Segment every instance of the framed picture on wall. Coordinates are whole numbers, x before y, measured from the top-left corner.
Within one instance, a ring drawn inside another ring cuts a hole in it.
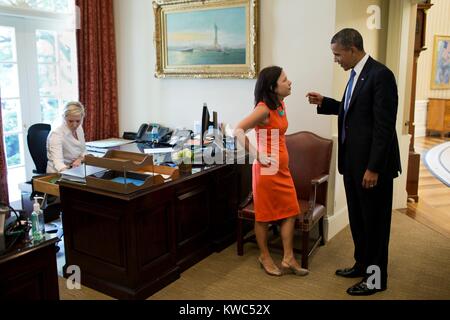
[[[259,0],[161,0],[153,2],[155,18],[156,78],[172,77],[195,78],[256,78],[259,65],[259,29],[258,25],[259,17]]]
[[[434,41],[433,58],[432,68],[431,85],[431,89],[450,89],[450,36],[435,35]]]

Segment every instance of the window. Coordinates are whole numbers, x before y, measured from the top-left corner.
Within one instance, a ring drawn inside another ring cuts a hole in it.
[[[19,8],[32,9],[36,10],[52,12],[57,13],[63,13],[68,14],[73,12],[74,5],[73,0],[0,0],[0,5],[5,6]]]
[[[18,10],[17,16],[11,16],[11,11],[7,11],[8,15],[2,14],[7,4],[14,13],[15,7],[36,9],[63,13],[73,11],[74,0],[0,0],[0,82],[1,108],[3,124],[3,135],[8,168],[8,181],[11,201],[19,200],[20,196],[18,185],[31,177],[34,164],[29,154],[26,142],[26,135],[28,127],[35,123],[43,122],[51,124],[59,115],[62,108],[68,100],[78,100],[78,90],[75,29],[69,25],[73,20],[73,15],[65,14],[53,16],[45,13],[45,19],[39,18],[39,14],[21,16],[22,11]]]

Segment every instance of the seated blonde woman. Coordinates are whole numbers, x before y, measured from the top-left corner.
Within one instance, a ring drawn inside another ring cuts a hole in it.
[[[48,159],[47,168],[47,173],[52,173],[61,172],[67,169],[80,166],[86,153],[84,133],[82,125],[85,114],[85,107],[79,102],[73,101],[66,104],[63,113],[63,123],[60,125],[52,129],[47,139],[47,155]]]

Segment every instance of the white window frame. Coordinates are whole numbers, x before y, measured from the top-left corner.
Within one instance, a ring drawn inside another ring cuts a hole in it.
[[[38,69],[36,41],[36,30],[50,30],[54,31],[73,30],[75,34],[74,16],[70,14],[60,14],[32,9],[25,9],[21,8],[4,6],[0,5],[0,24],[6,26],[10,26],[16,29],[16,42],[19,82],[20,99],[21,103],[22,132],[23,138],[19,141],[24,163],[16,167],[25,166],[27,181],[31,178],[34,167],[34,163],[28,151],[28,147],[26,139],[27,130],[32,124],[41,122],[41,113],[39,89],[38,74]],[[74,51],[72,57],[75,67],[78,64],[76,50],[76,42],[74,42]],[[77,70],[72,70],[72,79],[78,87],[78,74]]]

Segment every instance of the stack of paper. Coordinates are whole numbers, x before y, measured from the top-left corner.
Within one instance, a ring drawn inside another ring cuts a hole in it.
[[[86,183],[86,176],[99,173],[107,170],[105,168],[87,165],[82,164],[81,166],[74,168],[69,169],[62,172],[61,173],[61,178],[65,180],[82,183]]]
[[[118,138],[110,138],[108,139],[87,142],[86,141],[86,145],[87,147],[100,148],[109,148],[116,147],[134,142],[133,140],[129,140]]]

